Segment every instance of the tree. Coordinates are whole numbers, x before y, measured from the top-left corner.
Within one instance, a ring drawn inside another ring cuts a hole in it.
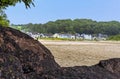
[[[9,20],[7,20],[7,17],[4,11],[0,9],[0,25],[5,26],[9,26]]]
[[[8,6],[14,6],[18,3],[24,2],[23,3],[25,4],[26,8],[30,8],[31,3],[34,7],[34,5],[33,0],[0,0],[0,25],[4,26],[8,26],[9,24],[9,20],[7,20],[7,16],[4,11]]]
[[[7,8],[5,7],[11,6],[15,6],[17,4],[15,3],[19,3],[23,2],[25,4],[26,8],[30,8],[31,3],[33,5],[34,5],[33,0],[0,0],[0,9]]]
[[[21,28],[25,29],[29,29],[29,31],[33,32],[48,33],[69,33],[73,34],[77,33],[81,34],[85,33],[86,34],[91,34],[98,35],[99,33],[104,34],[110,35],[108,36],[120,34],[120,22],[115,21],[105,22],[100,22],[94,21],[90,19],[77,19],[73,20],[69,19],[65,19],[63,20],[50,21],[44,24],[32,24],[22,25],[25,26]]]

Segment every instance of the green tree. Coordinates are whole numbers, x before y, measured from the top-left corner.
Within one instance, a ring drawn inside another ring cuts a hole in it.
[[[23,2],[25,4],[26,8],[30,8],[31,3],[33,5],[34,5],[33,0],[0,0],[0,9],[7,8],[5,7],[11,6],[15,6],[17,4],[15,3],[19,3]]]
[[[9,20],[7,20],[7,17],[4,11],[0,9],[0,25],[5,26],[9,26]]]
[[[33,32],[48,33],[69,33],[74,34],[76,33],[83,34],[81,33],[90,34],[98,35],[99,33],[104,34],[110,35],[108,36],[120,34],[120,22],[114,21],[104,22],[100,22],[94,21],[90,19],[77,19],[73,20],[69,19],[65,19],[63,20],[50,21],[44,24],[30,24],[32,23],[28,24],[22,26],[25,26],[24,29],[29,29],[29,31]]]
[[[9,26],[9,20],[7,20],[7,15],[6,15],[4,10],[9,6],[14,6],[18,3],[24,2],[23,3],[25,4],[26,8],[30,8],[31,3],[34,7],[34,5],[33,0],[0,0],[0,25],[5,26]]]

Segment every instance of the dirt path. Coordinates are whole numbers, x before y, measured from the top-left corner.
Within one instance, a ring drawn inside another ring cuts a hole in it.
[[[120,42],[96,42],[84,41],[80,42],[76,41],[50,41],[40,40],[40,42],[44,44],[49,50],[50,48],[50,50],[54,56],[56,61],[62,66],[69,66],[86,65],[90,66],[88,65],[93,65],[97,63],[101,60],[112,58],[120,58]]]

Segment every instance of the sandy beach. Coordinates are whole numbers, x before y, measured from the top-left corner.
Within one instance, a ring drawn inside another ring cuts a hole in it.
[[[120,58],[120,42],[118,41],[112,42],[114,41],[96,41],[98,42],[94,41],[60,41],[44,40],[39,40],[42,44],[46,46],[52,53],[54,56],[57,63],[58,63],[62,66],[66,67],[71,66],[80,66],[85,65],[90,66],[96,64],[101,60],[103,60],[111,58]]]

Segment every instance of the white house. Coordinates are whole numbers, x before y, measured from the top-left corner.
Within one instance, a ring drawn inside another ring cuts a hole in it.
[[[90,34],[81,34],[81,37],[83,37],[83,39],[88,40],[92,40],[92,35]]]
[[[60,38],[60,34],[59,33],[55,33],[54,35],[53,33],[53,38]]]
[[[52,36],[55,38],[64,38],[71,39],[75,39],[75,35],[70,34],[66,34],[56,33]]]
[[[26,34],[27,34],[33,38],[35,39],[41,37],[45,37],[44,34],[40,33],[38,33],[26,32]]]

